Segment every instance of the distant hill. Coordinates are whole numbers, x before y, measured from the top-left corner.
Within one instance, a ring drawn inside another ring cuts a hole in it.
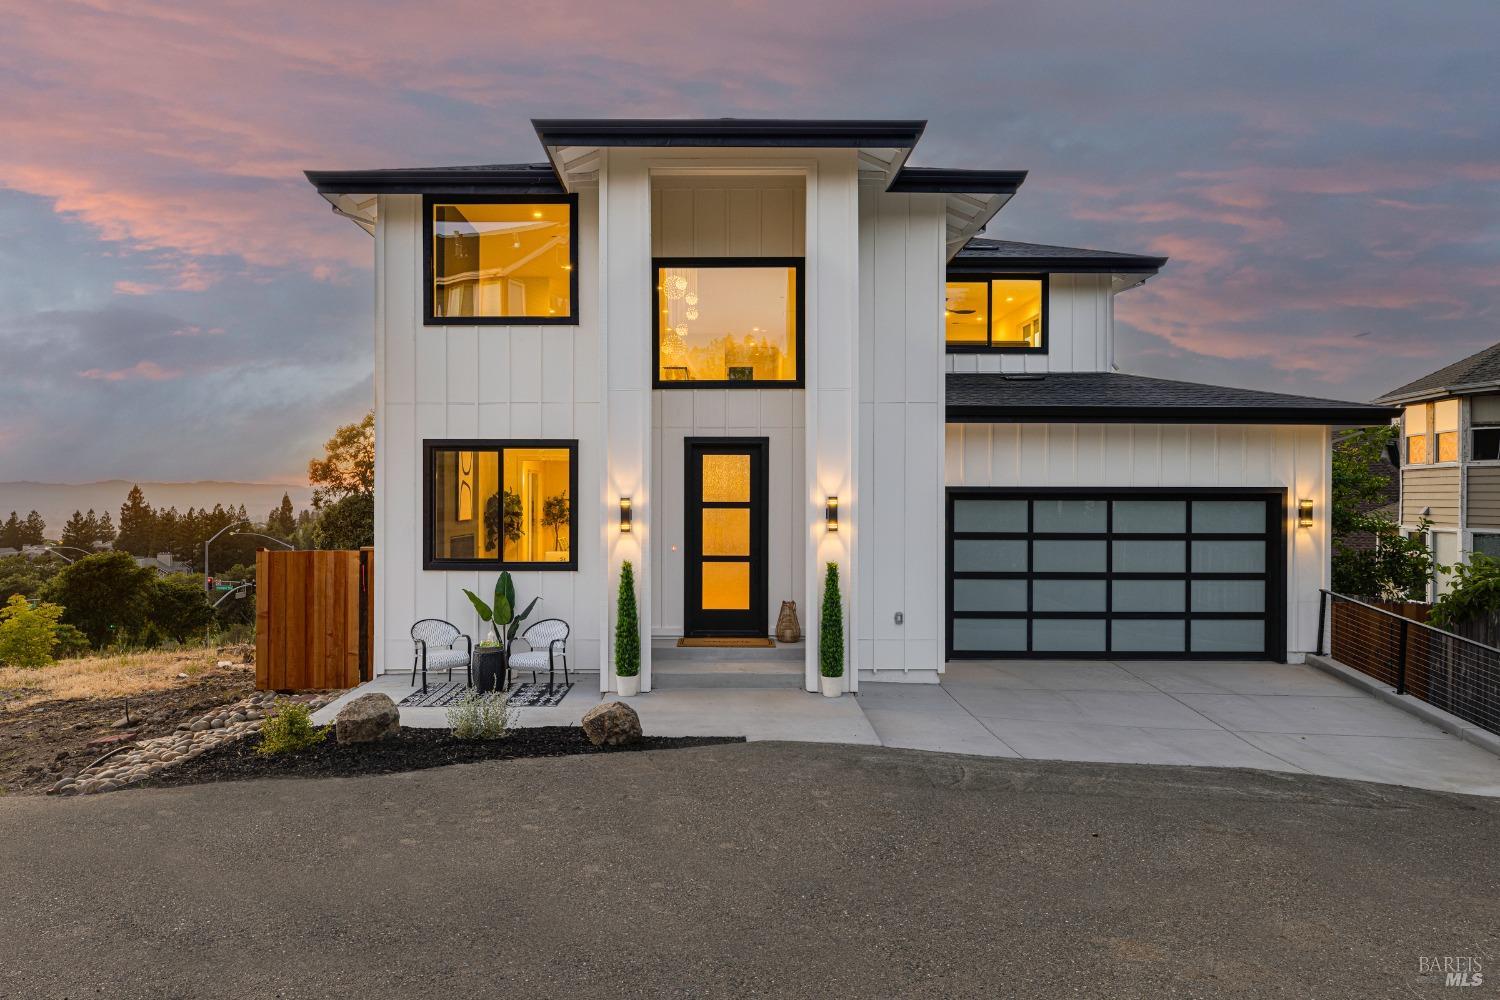
[[[48,535],[55,538],[74,510],[108,512],[115,521],[133,483],[124,479],[80,484],[66,484],[27,482],[0,482],[0,520],[14,510],[23,517],[33,508],[46,520]],[[183,483],[143,482],[139,483],[148,503],[155,507],[175,507],[180,511],[217,504],[245,506],[249,518],[260,521],[279,504],[284,493],[289,495],[297,512],[311,506],[312,487],[299,485],[206,481]]]

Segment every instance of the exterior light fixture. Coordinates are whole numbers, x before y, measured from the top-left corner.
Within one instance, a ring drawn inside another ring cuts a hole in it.
[[[1313,526],[1314,520],[1314,501],[1311,499],[1299,499],[1297,507],[1299,526],[1305,528]]]
[[[831,532],[837,532],[839,529],[839,501],[837,496],[829,496],[825,503],[825,514],[827,530]]]
[[[631,533],[633,529],[633,514],[632,499],[629,497],[620,497],[619,502],[620,516],[619,527],[620,533]]]

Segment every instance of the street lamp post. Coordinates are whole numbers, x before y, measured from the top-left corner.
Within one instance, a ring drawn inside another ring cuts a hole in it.
[[[206,598],[211,592],[209,581],[209,547],[212,542],[229,530],[252,522],[246,521],[238,521],[226,525],[204,542],[204,589]]]
[[[270,541],[282,546],[289,550],[295,551],[297,547],[283,540],[264,534],[256,532],[237,531],[232,533],[234,536],[255,537]]]
[[[75,561],[62,554],[60,550],[65,549],[84,553],[85,556],[93,554],[87,550],[73,546],[42,546],[47,551],[53,552],[70,564]]]

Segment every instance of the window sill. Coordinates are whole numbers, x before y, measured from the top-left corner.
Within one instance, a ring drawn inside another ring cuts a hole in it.
[[[423,562],[423,571],[441,572],[448,571],[471,571],[475,570],[497,572],[576,572],[578,568],[576,558],[567,562],[507,563],[494,560],[445,560]]]
[[[575,315],[566,316],[520,317],[424,317],[423,327],[462,326],[581,326],[579,318]]]
[[[971,345],[962,345],[946,344],[945,349],[947,354],[1039,354],[1046,355],[1048,351],[1045,345],[1038,347],[1009,346]]]
[[[728,381],[682,380],[653,381],[652,388],[664,390],[718,389],[739,390],[770,389],[804,389],[804,379],[796,380],[756,380],[748,381],[740,380]]]

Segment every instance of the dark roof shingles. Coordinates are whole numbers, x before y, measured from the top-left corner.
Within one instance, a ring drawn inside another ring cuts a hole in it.
[[[1073,372],[1038,375],[1014,375],[999,373],[950,373],[946,376],[948,419],[968,417],[981,420],[1065,419],[1203,422],[1383,423],[1396,412],[1389,408],[1351,402],[1169,380],[1111,372]]]
[[[953,263],[1023,264],[1029,266],[1053,264],[1085,266],[1101,270],[1158,270],[1167,263],[1168,258],[1100,250],[998,240],[976,237],[968,242],[954,257]]]
[[[1438,393],[1444,390],[1457,390],[1465,388],[1500,383],[1500,344],[1496,344],[1456,362],[1383,394],[1376,401],[1394,401]]]

